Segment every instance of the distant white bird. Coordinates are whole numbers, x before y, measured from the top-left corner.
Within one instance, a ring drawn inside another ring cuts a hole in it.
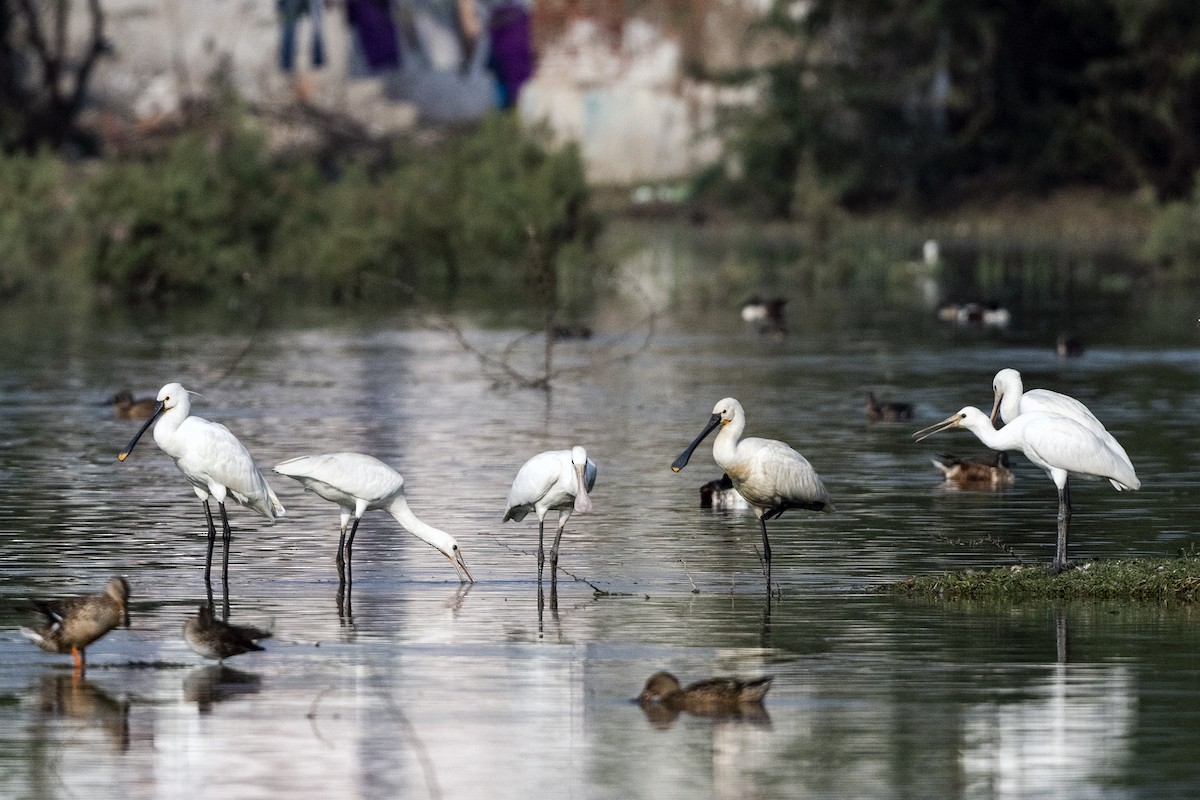
[[[204,504],[209,533],[204,581],[210,585],[211,562],[216,534],[209,501],[210,496],[217,500],[223,527],[223,581],[227,597],[229,550],[232,535],[225,506],[227,496],[273,521],[285,514],[285,509],[267,483],[247,449],[225,426],[190,414],[190,399],[188,391],[178,383],[169,383],[160,390],[154,412],[117,458],[124,462],[143,434],[158,420],[153,436],[159,447],[173,459]]]
[[[713,458],[729,477],[738,491],[753,508],[761,526],[767,580],[769,586],[771,575],[771,551],[765,522],[793,508],[830,512],[834,510],[831,497],[814,469],[805,457],[784,442],[759,438],[740,439],[745,427],[745,415],[741,405],[735,398],[725,398],[717,403],[707,426],[672,464],[672,470],[678,472],[685,467],[693,452],[712,430],[721,425],[713,446]]]
[[[573,511],[584,513],[592,511],[592,502],[589,496],[597,477],[596,463],[588,457],[584,447],[577,445],[568,450],[545,451],[528,459],[518,471],[507,496],[505,513],[502,520],[522,521],[530,511],[536,513],[539,523],[538,576],[541,583],[544,560],[544,518],[549,511],[556,509],[559,513],[556,535],[551,551],[551,581],[555,582],[559,547],[564,528]]]
[[[1020,373],[1014,369],[1001,369],[993,379],[994,401],[990,417],[994,427],[998,418],[1009,424],[1021,414],[1037,411],[1059,414],[1073,420],[1101,438],[1108,447],[1119,456],[1131,474],[1135,470],[1125,450],[1091,411],[1081,402],[1070,396],[1050,390],[1042,389],[1023,390],[1023,382]],[[1126,487],[1116,480],[1111,483],[1119,491]]]
[[[337,561],[340,574],[344,565],[350,563],[353,542],[361,517],[368,510],[379,509],[391,514],[407,531],[436,549],[449,559],[461,582],[473,582],[458,544],[453,536],[418,519],[410,509],[404,490],[404,479],[400,473],[375,457],[360,453],[345,452],[293,458],[276,465],[274,471],[297,480],[308,490],[340,507],[340,535]]]
[[[1056,556],[1052,565],[1053,571],[1060,572],[1067,567],[1066,551],[1071,509],[1068,479],[1071,474],[1109,479],[1118,489],[1138,490],[1140,482],[1122,452],[1118,452],[1108,445],[1104,439],[1078,422],[1063,415],[1039,411],[1022,413],[999,430],[995,429],[989,417],[975,407],[965,407],[949,418],[914,434],[915,440],[920,441],[940,431],[955,428],[964,428],[972,432],[985,445],[996,450],[1020,450],[1034,463],[1043,468],[1058,488],[1059,502]]]

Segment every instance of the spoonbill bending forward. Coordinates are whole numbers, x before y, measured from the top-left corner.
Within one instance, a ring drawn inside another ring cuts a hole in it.
[[[418,519],[410,509],[404,490],[404,479],[399,472],[373,456],[351,452],[296,457],[276,465],[274,471],[295,479],[322,498],[338,505],[341,513],[339,545],[337,559],[340,575],[351,559],[353,541],[362,515],[370,509],[381,509],[392,515],[404,529],[436,549],[448,558],[461,582],[473,581],[456,540],[453,536]]]
[[[816,472],[806,458],[784,442],[753,437],[740,439],[745,427],[745,415],[741,405],[735,398],[725,398],[717,403],[706,427],[672,464],[672,470],[677,473],[686,466],[693,452],[711,431],[720,426],[713,448],[713,458],[733,482],[734,486],[754,510],[759,520],[762,533],[766,576],[769,587],[771,575],[771,551],[765,522],[793,508],[830,512],[834,510],[832,499]]]
[[[158,446],[173,459],[203,503],[208,525],[208,545],[204,579],[210,587],[211,562],[216,534],[209,501],[211,495],[218,503],[223,529],[223,560],[222,575],[227,601],[229,551],[232,534],[225,506],[227,496],[273,521],[285,514],[285,509],[269,486],[244,445],[223,425],[190,414],[190,395],[179,383],[169,383],[159,391],[154,412],[117,458],[124,462],[146,430],[157,421],[153,435]]]
[[[993,379],[994,401],[990,417],[994,426],[998,418],[1009,424],[1021,414],[1038,411],[1059,414],[1075,421],[1099,437],[1124,462],[1131,474],[1134,468],[1125,450],[1091,411],[1081,402],[1070,396],[1046,389],[1032,389],[1024,392],[1022,378],[1019,372],[1013,369],[1001,369]],[[1112,484],[1119,491],[1128,487],[1113,479]]]
[[[1041,411],[1023,412],[999,430],[995,429],[989,417],[976,407],[965,407],[944,421],[917,432],[914,437],[918,442],[940,431],[955,428],[964,428],[972,432],[985,445],[996,450],[1020,450],[1031,461],[1045,470],[1058,489],[1059,502],[1056,553],[1051,569],[1057,573],[1067,568],[1066,549],[1071,510],[1068,479],[1071,474],[1108,479],[1120,490],[1138,490],[1140,482],[1123,451],[1108,444],[1105,439],[1079,422],[1063,415]]]
[[[503,521],[513,520],[522,521],[531,510],[537,515],[539,523],[538,573],[540,586],[544,561],[544,518],[549,511],[556,509],[559,513],[556,535],[551,552],[551,582],[555,583],[559,546],[564,528],[573,511],[584,513],[591,511],[592,503],[588,494],[594,486],[597,475],[597,465],[588,457],[584,446],[575,446],[568,450],[545,451],[532,457],[519,469],[508,494]]]

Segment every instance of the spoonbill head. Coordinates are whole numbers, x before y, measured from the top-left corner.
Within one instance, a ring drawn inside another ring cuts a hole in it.
[[[714,429],[721,428],[713,444],[713,458],[732,481],[734,486],[756,512],[762,531],[765,563],[768,583],[770,579],[771,553],[765,522],[793,508],[830,512],[834,510],[832,499],[815,470],[805,457],[784,442],[753,437],[741,439],[745,426],[745,414],[742,406],[736,399],[729,397],[717,402],[705,427],[672,464],[672,470],[678,472],[685,467],[694,451]]]
[[[340,511],[340,536],[337,560],[340,569],[350,563],[354,537],[361,518],[369,509],[385,510],[408,532],[435,548],[449,560],[461,582],[474,582],[455,537],[420,520],[412,511],[406,498],[404,478],[399,472],[375,457],[363,453],[343,452],[293,458],[275,465],[274,471],[299,481],[306,489],[337,505]]]
[[[990,418],[977,408],[968,406],[943,421],[915,433],[914,438],[919,442],[941,431],[961,428],[971,431],[985,445],[996,450],[1017,450],[1023,452],[1028,459],[1042,468],[1056,485],[1059,495],[1058,534],[1057,549],[1052,568],[1059,572],[1067,567],[1066,552],[1068,531],[1071,513],[1069,482],[1070,475],[1108,479],[1116,488],[1137,490],[1141,483],[1121,451],[1117,452],[1100,436],[1077,421],[1060,414],[1045,412],[1023,412],[999,430],[995,429]]]
[[[539,524],[538,570],[540,583],[544,561],[544,518],[552,509],[559,512],[555,540],[551,550],[551,582],[555,583],[559,546],[563,530],[573,511],[587,513],[593,509],[590,493],[596,481],[597,469],[595,462],[589,458],[584,447],[576,445],[569,449],[545,451],[530,458],[520,467],[508,493],[503,521],[522,521],[531,511],[536,514]]]
[[[86,647],[120,625],[129,626],[127,606],[130,591],[128,582],[122,577],[115,577],[108,581],[103,593],[75,596],[53,601],[34,601],[34,605],[43,618],[42,622],[34,628],[21,627],[20,632],[45,651],[56,653],[71,652],[77,669],[81,674],[86,668]]]
[[[229,546],[232,535],[225,506],[227,497],[273,521],[286,511],[259,470],[248,450],[225,426],[190,414],[191,404],[189,393],[180,383],[168,383],[157,394],[155,410],[119,455],[119,461],[125,461],[145,432],[154,426],[154,439],[162,451],[171,457],[203,503],[209,535],[205,572],[206,585],[210,582],[212,553],[216,534],[209,501],[210,496],[217,501],[222,522],[224,551],[222,576],[227,598]]]

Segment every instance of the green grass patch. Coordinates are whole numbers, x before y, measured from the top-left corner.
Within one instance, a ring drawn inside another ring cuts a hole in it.
[[[1089,562],[1055,576],[1045,567],[1023,566],[1003,567],[990,570],[973,570],[912,578],[880,587],[880,591],[907,598],[946,600],[1001,600],[1013,602],[1055,599],[1084,600],[1122,600],[1195,603],[1200,600],[1200,556],[1186,555],[1175,558],[1151,558]]]

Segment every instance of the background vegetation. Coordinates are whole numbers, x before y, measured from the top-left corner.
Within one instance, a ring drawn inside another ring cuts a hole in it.
[[[1039,235],[1060,235],[1080,218],[1096,220],[1070,236],[1093,240],[1094,261],[1118,252],[1155,277],[1191,281],[1200,277],[1200,6],[1181,0],[821,0],[778,0],[751,34],[758,65],[709,77],[759,86],[762,102],[725,120],[726,158],[694,179],[696,202],[721,214],[794,226],[797,251],[788,258],[812,285],[888,280],[914,253],[913,240],[969,227],[1001,263],[1025,249],[1031,214],[999,234],[984,229],[999,219],[995,198],[1017,198],[1009,207],[1042,203],[1056,212],[1040,223]],[[216,85],[216,102],[174,139],[133,156],[95,159],[103,143],[78,125],[92,67],[109,51],[99,2],[77,0],[89,25],[72,52],[60,32],[72,4],[0,0],[0,301],[30,297],[83,301],[95,295],[128,304],[207,300],[229,292],[284,293],[300,300],[337,303],[374,302],[414,293],[451,297],[463,286],[534,298],[543,309],[554,309],[566,272],[588,273],[600,220],[578,153],[504,115],[484,120],[476,130],[288,156],[266,147],[265,122]],[[1106,197],[1102,213],[1053,206],[1066,189],[1083,198]],[[997,266],[995,285],[1006,285],[1006,270]]]

